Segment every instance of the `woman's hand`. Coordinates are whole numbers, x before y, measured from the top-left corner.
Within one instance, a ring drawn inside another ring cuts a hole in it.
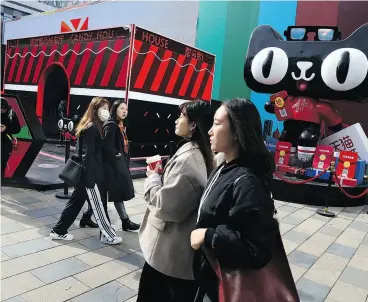
[[[206,229],[200,228],[202,229],[197,229],[193,231],[192,230],[191,237],[191,245],[193,249],[198,250],[203,243],[204,243],[205,237],[205,236],[207,229]]]
[[[148,164],[147,169],[146,175],[149,176],[156,173],[157,175],[158,173],[159,165],[157,165],[155,166],[155,170],[152,170]]]

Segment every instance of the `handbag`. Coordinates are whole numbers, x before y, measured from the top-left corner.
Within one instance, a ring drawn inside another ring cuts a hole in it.
[[[221,302],[300,302],[283,244],[280,233],[278,231],[273,251],[271,261],[264,267],[256,270],[250,269],[228,270],[220,266],[212,251],[204,247],[204,251],[213,269],[216,273],[219,280],[218,301]]]
[[[79,142],[78,155],[72,155],[72,157],[68,159],[65,165],[59,175],[59,178],[69,185],[73,187],[75,187],[79,184],[84,171],[84,168],[82,162],[82,149],[83,143],[82,134],[79,139]]]

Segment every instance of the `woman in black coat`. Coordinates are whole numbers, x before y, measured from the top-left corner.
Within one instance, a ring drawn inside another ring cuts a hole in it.
[[[118,244],[122,242],[122,238],[117,236],[115,231],[108,220],[107,213],[107,201],[104,197],[103,174],[103,164],[102,151],[103,147],[102,132],[102,126],[109,116],[109,102],[105,99],[100,97],[96,97],[92,99],[87,110],[76,128],[76,136],[78,137],[77,146],[77,153],[81,161],[84,171],[79,183],[75,188],[70,199],[66,205],[57,224],[51,230],[50,237],[54,240],[62,240],[67,241],[75,239],[72,234],[68,234],[68,230],[75,220],[87,199],[90,206],[88,211],[83,214],[82,220],[91,221],[92,211],[96,219],[101,232],[100,241],[105,244]]]
[[[124,201],[134,198],[134,189],[129,167],[129,144],[123,120],[127,117],[128,111],[127,104],[121,100],[117,100],[112,106],[110,112],[110,118],[104,125],[104,155],[105,163],[104,167],[105,177],[105,187],[108,193],[108,200],[113,202],[122,222],[122,228],[124,231],[133,230],[138,230],[140,225],[130,221],[125,208]]]
[[[214,124],[209,132],[212,152],[223,152],[226,160],[212,173],[202,196],[198,212],[197,227],[191,234],[191,245],[196,251],[194,255],[194,273],[200,287],[195,301],[218,302],[218,278],[207,257],[208,253],[214,256],[222,269],[238,271],[244,269],[256,270],[265,266],[272,258],[274,247],[278,238],[281,240],[277,221],[274,217],[275,209],[270,189],[270,183],[274,169],[273,158],[266,148],[263,142],[260,116],[254,104],[244,99],[237,99],[224,103],[217,111],[214,117]],[[284,284],[290,284],[296,294],[295,285],[286,258],[284,250],[285,267]],[[242,296],[241,300],[232,302],[248,301],[246,297]],[[242,288],[236,288],[232,291],[242,292]]]

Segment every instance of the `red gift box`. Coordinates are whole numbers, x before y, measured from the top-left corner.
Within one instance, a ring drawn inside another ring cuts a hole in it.
[[[334,150],[332,146],[317,146],[316,150],[315,150],[313,162],[312,167],[315,169],[325,170],[329,168],[332,160],[333,160]]]
[[[358,153],[350,151],[340,151],[340,153],[336,170],[336,173],[338,177],[354,179],[356,167],[358,159]]]

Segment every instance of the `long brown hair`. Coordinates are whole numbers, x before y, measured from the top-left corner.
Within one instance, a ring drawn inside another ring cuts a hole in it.
[[[102,124],[103,124],[98,117],[97,110],[106,104],[110,105],[107,99],[100,97],[94,97],[88,107],[88,108],[82,118],[78,124],[76,128],[76,136],[79,137],[82,130],[90,123],[96,123],[98,127],[98,129],[101,135],[102,135]]]

